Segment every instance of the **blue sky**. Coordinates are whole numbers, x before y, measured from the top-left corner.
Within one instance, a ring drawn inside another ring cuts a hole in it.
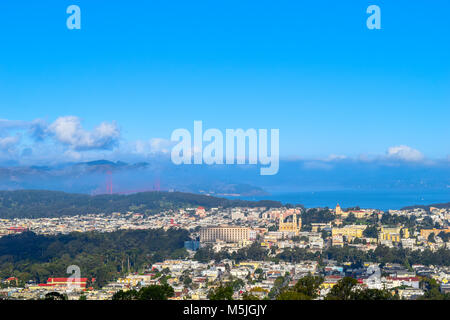
[[[280,152],[283,157],[325,158],[332,154],[352,157],[384,155],[390,147],[405,146],[429,159],[447,159],[450,153],[450,38],[450,3],[444,0],[428,1],[282,1],[95,1],[37,1],[5,0],[0,2],[0,117],[0,136],[1,158],[40,160],[51,149],[68,156],[76,154],[78,158],[125,154],[134,148],[136,141],[151,142],[158,149],[177,127],[192,130],[193,120],[202,120],[206,128],[280,128]],[[72,4],[80,5],[82,15],[82,30],[66,29],[66,7]],[[52,147],[43,148],[43,142],[29,133],[33,123],[41,123],[43,128],[53,128]],[[382,30],[368,30],[366,8],[373,3],[381,7]],[[74,116],[69,122],[78,134],[71,137],[63,136],[55,123],[58,117]]]

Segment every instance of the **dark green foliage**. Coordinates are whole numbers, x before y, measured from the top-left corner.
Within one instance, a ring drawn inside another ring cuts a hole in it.
[[[377,238],[378,236],[378,230],[376,225],[371,225],[373,226],[368,226],[363,232],[364,237],[371,238]]]
[[[44,300],[67,300],[67,296],[57,292],[50,292],[45,295]]]
[[[194,256],[194,259],[201,262],[208,262],[212,260],[219,261],[226,259],[233,259],[238,263],[242,261],[246,261],[251,260],[258,261],[267,260],[267,253],[269,252],[258,243],[254,242],[251,246],[237,250],[237,251],[230,254],[226,251],[214,252],[214,250],[209,246],[199,249]]]
[[[448,242],[450,238],[450,234],[449,232],[445,232],[441,231],[438,235],[444,242]]]
[[[359,286],[356,279],[349,277],[344,277],[332,288],[326,298],[328,300],[392,300],[397,298],[388,291],[384,290],[370,289],[366,289]],[[320,288],[325,278],[309,275],[300,279],[293,288],[282,290],[277,297],[277,300],[310,300],[319,298]]]
[[[188,231],[181,229],[170,229],[166,231],[159,229],[152,230],[124,230],[108,233],[89,232],[85,233],[74,233],[67,235],[45,236],[27,232],[16,235],[7,236],[0,238],[0,278],[16,276],[21,280],[35,280],[39,282],[45,282],[48,277],[65,277],[67,266],[76,265],[80,267],[82,277],[96,278],[95,285],[102,286],[108,281],[114,279],[123,273],[137,271],[148,264],[171,257],[175,251],[183,250],[184,241],[189,238]]]
[[[216,258],[216,254],[213,249],[210,246],[206,246],[206,247],[198,249],[195,254],[194,257],[194,259],[200,262],[204,262],[202,263],[208,262],[215,259]]]
[[[325,250],[323,254],[325,258],[336,260],[340,263],[347,262],[358,263],[362,261],[384,263],[399,263],[405,265],[421,264],[426,265],[431,265],[450,266],[450,250],[442,248],[434,252],[430,250],[418,251],[420,250],[412,251],[408,249],[396,248],[390,248],[383,246],[378,246],[375,250],[371,250],[367,252],[349,247],[331,247]]]
[[[320,292],[319,289],[324,280],[323,277],[308,275],[298,280],[294,287],[290,289],[284,290],[277,296],[277,300],[310,300],[314,299],[318,297]]]
[[[141,288],[139,292],[139,300],[166,300],[174,295],[174,291],[172,287],[166,283],[162,285],[151,285],[147,287]]]
[[[401,210],[406,210],[420,208],[427,210],[428,212],[430,211],[430,207],[441,208],[450,208],[450,202],[446,203],[445,203],[426,205],[419,205],[409,206],[401,208]]]
[[[393,300],[397,298],[388,291],[384,290],[362,288],[358,285],[358,281],[356,279],[349,277],[343,277],[337,284],[333,286],[329,293],[326,297],[327,300]]]
[[[192,279],[188,276],[181,276],[183,277],[182,280],[184,286],[186,287],[190,287],[192,284]]]
[[[355,213],[350,212],[347,217],[343,220],[343,225],[351,225],[356,223],[357,219],[354,214]]]
[[[137,290],[132,289],[134,290],[129,290],[125,291],[121,290],[117,292],[112,296],[112,300],[138,300],[139,295]]]
[[[259,297],[253,294],[248,292],[244,292],[242,295],[242,300],[260,300]]]
[[[244,287],[245,286],[245,282],[241,279],[237,279],[233,281],[232,281],[231,285],[234,291],[235,289],[236,291]]]
[[[292,248],[285,249],[276,256],[277,259],[290,262],[299,262],[305,260],[315,260],[319,255],[319,253],[313,253],[309,251],[306,249],[296,247],[291,249]]]
[[[384,213],[382,216],[381,221],[380,219],[381,224],[386,225],[394,226],[401,225],[405,226],[408,228],[413,228],[416,224],[416,217],[414,216],[409,216],[411,217],[406,216],[394,215],[388,213]]]
[[[297,292],[302,293],[307,296],[314,298],[318,297],[318,291],[320,287],[324,280],[322,277],[308,275],[300,279],[299,280],[294,287],[294,290]]]
[[[421,300],[450,300],[450,293],[445,294],[441,293],[440,288],[440,286],[435,279],[429,278],[423,278],[420,284],[422,288],[426,290],[425,295],[419,298]]]
[[[169,298],[174,296],[174,291],[172,287],[166,283],[162,285],[152,285],[145,287],[141,288],[139,291],[135,290],[131,290],[125,291],[121,290],[117,292],[113,295],[112,300],[166,300]]]
[[[280,294],[286,290],[289,282],[289,278],[285,276],[280,276],[275,279],[273,286],[268,294],[269,299],[273,299],[279,296]]]
[[[397,298],[398,297],[392,295],[389,291],[385,290],[371,289],[365,289],[359,291],[357,296],[355,297],[359,300],[396,300]]]
[[[250,246],[245,248],[244,248],[237,250],[239,251],[233,252],[230,256],[230,258],[234,260],[238,263],[242,261],[261,261],[267,258],[267,250],[260,245],[259,243],[255,242]]]
[[[332,213],[327,209],[318,209],[314,208],[306,211],[301,214],[302,224],[302,228],[306,230],[310,230],[311,228],[311,223],[327,223],[332,221],[335,219],[335,215]]]
[[[211,289],[208,294],[208,299],[211,300],[233,300],[232,296],[233,294],[233,288],[231,285],[227,286],[221,285],[213,289]]]
[[[333,286],[330,291],[326,298],[330,300],[355,300],[356,298],[356,286],[358,285],[358,281],[356,279],[349,277],[345,277],[338,281],[338,283]]]
[[[301,293],[297,292],[293,290],[284,290],[286,291],[282,291],[276,298],[276,300],[311,300],[311,298]]]
[[[258,201],[232,200],[203,195],[177,192],[146,192],[127,195],[101,195],[93,196],[82,194],[71,194],[62,192],[34,190],[20,190],[18,191],[0,191],[0,218],[26,218],[51,217],[70,216],[82,214],[97,214],[106,213],[136,211],[140,213],[151,214],[163,210],[174,209],[197,206],[203,206],[207,208],[216,207],[282,207],[280,202],[266,200],[262,201]]]

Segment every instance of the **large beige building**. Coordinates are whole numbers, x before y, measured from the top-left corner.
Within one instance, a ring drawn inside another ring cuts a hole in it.
[[[340,217],[345,218],[347,218],[351,212],[351,214],[353,214],[356,218],[361,219],[369,217],[373,212],[374,211],[369,209],[357,210],[343,211],[339,204],[338,203],[335,209],[335,214]]]
[[[200,232],[200,242],[215,242],[219,240],[227,242],[239,242],[243,240],[250,240],[250,229],[246,227],[226,226],[220,226],[216,227],[201,228]]]
[[[342,237],[346,237],[348,242],[356,238],[362,238],[363,236],[363,231],[368,227],[365,225],[350,225],[339,228],[332,228],[332,237],[340,236]]]
[[[380,230],[379,237],[379,241],[391,241],[394,243],[399,243],[403,237],[404,240],[405,239],[409,238],[409,230],[406,228],[402,228],[401,226],[395,227],[382,226]]]
[[[379,241],[391,241],[394,243],[396,243],[400,242],[401,238],[401,227],[385,227],[383,226],[380,231],[379,236]]]

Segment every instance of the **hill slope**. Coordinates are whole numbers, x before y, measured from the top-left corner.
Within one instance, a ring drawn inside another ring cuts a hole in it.
[[[403,210],[414,209],[419,208],[424,209],[428,211],[430,211],[430,207],[433,207],[441,209],[450,208],[450,202],[446,203],[443,203],[427,205],[418,205],[408,206],[401,209]]]
[[[176,192],[147,192],[128,195],[101,195],[93,196],[82,194],[72,194],[55,191],[31,190],[21,190],[17,191],[0,191],[0,218],[22,218],[55,217],[88,214],[92,214],[133,211],[148,214],[152,214],[161,210],[197,206],[203,206],[207,208],[216,207],[236,207],[240,206],[255,207],[280,207],[281,203],[273,201],[260,201],[256,202],[240,200],[231,200],[227,199],[195,194]]]

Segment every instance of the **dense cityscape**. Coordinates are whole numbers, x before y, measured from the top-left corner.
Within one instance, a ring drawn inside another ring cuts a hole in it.
[[[19,300],[27,299],[114,300],[130,300],[148,297],[181,300],[232,300],[267,299],[290,300],[321,299],[448,299],[450,290],[450,209],[446,206],[412,207],[407,209],[382,211],[374,209],[342,208],[338,205],[334,208],[307,208],[290,205],[278,208],[258,207],[207,208],[199,206],[165,210],[155,214],[145,214],[137,210],[107,214],[84,214],[47,218],[22,218],[0,219],[1,283],[0,298]],[[100,281],[99,274],[79,266],[79,276],[69,276],[73,272],[55,274],[54,270],[41,272],[21,266],[22,270],[8,265],[8,254],[1,250],[14,239],[31,235],[40,239],[60,239],[46,248],[61,246],[64,255],[63,237],[76,234],[122,234],[121,239],[131,232],[185,232],[180,237],[181,245],[175,245],[171,253],[140,260],[127,251],[122,253],[121,266]],[[352,295],[345,294],[345,288],[351,288]]]

